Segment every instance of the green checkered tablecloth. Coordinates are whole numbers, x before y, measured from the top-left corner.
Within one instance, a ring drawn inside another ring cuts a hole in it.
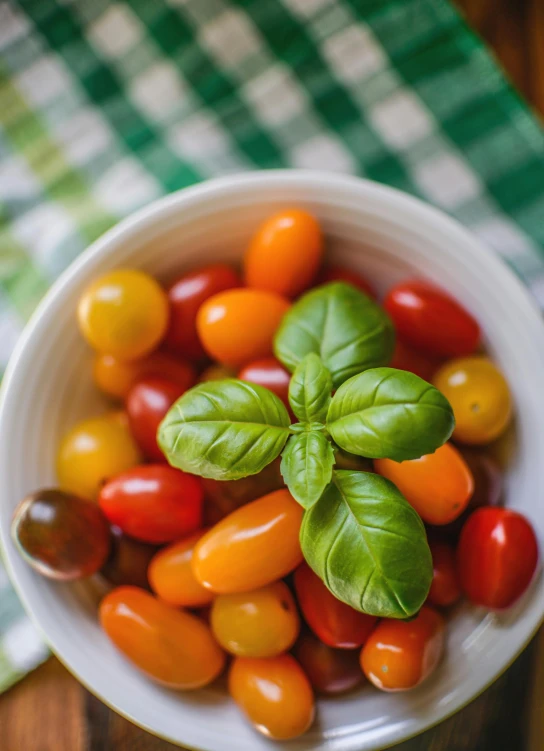
[[[122,217],[159,196],[208,177],[250,169],[286,166],[327,169],[362,175],[416,194],[454,215],[506,259],[544,303],[544,136],[541,128],[480,43],[445,0],[134,0],[119,3],[108,0],[0,0],[0,370],[5,364],[25,321],[53,279],[94,239]],[[46,656],[46,650],[24,615],[0,568],[0,689],[5,689]]]

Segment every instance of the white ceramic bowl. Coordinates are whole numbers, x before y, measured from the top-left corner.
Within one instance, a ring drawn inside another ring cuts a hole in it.
[[[544,540],[544,400],[541,393],[544,376],[544,328],[539,313],[523,287],[506,267],[465,230],[443,214],[399,192],[366,181],[327,174],[278,171],[224,178],[173,194],[136,213],[103,236],[67,270],[45,298],[22,337],[8,369],[0,421],[0,535],[9,571],[25,606],[58,656],[93,693],[138,725],[173,742],[208,751],[262,751],[274,747],[251,729],[221,688],[214,687],[194,693],[176,693],[157,686],[140,674],[116,651],[97,625],[97,590],[90,584],[67,585],[51,583],[35,574],[18,555],[9,538],[10,517],[17,503],[28,491],[55,484],[54,457],[60,437],[75,422],[104,408],[91,380],[91,355],[78,332],[75,311],[80,293],[91,279],[115,267],[140,267],[161,278],[213,260],[240,260],[248,239],[260,220],[283,206],[297,204],[319,216],[335,260],[365,272],[380,290],[407,276],[425,276],[447,289],[475,315],[482,325],[488,350],[505,373],[514,395],[517,418],[517,447],[508,470],[506,504],[525,513],[534,522],[541,544]],[[415,691],[404,694],[385,694],[368,687],[344,698],[319,701],[318,721],[302,739],[281,745],[284,750],[370,751],[404,740],[447,717],[476,696],[505,669],[531,637],[544,615],[544,583],[540,578],[516,609],[499,618],[466,606],[457,611],[449,625],[448,654],[436,674]]]

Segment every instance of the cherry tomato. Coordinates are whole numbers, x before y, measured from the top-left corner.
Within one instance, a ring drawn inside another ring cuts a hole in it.
[[[303,511],[287,490],[278,490],[237,509],[212,528],[196,545],[192,561],[193,570],[198,581],[205,587],[217,593],[227,593],[246,592],[258,588],[283,577],[295,568],[302,560],[299,539],[299,534]]]
[[[196,326],[197,313],[202,303],[213,295],[223,291],[241,286],[241,281],[238,274],[231,266],[221,263],[217,263],[191,271],[175,281],[168,289],[168,298],[170,305],[170,321],[165,341],[167,347],[192,360],[198,360],[204,357],[205,353],[197,333]]]
[[[390,367],[411,372],[417,375],[430,383],[433,374],[439,366],[439,361],[435,359],[434,360],[423,354],[406,346],[400,339],[397,339]]]
[[[320,693],[332,695],[351,691],[362,683],[364,678],[359,662],[359,654],[357,650],[334,649],[323,643],[311,633],[307,632],[301,635],[294,648],[294,656],[299,662],[315,690]]]
[[[454,548],[446,543],[432,542],[431,540],[430,545],[433,563],[433,577],[431,587],[428,596],[428,600],[432,605],[447,607],[452,605],[460,599],[461,595],[461,590],[457,573]]]
[[[279,458],[260,471],[260,473],[236,480],[226,481],[219,481],[203,477],[203,484],[205,496],[204,515],[206,524],[211,525],[215,524],[236,509],[273,491],[283,488],[284,484],[280,469],[280,460]]]
[[[336,264],[324,266],[319,273],[316,282],[319,285],[335,281],[341,281],[350,284],[358,289],[365,294],[374,299],[377,297],[374,289],[372,285],[364,276],[353,270]]]
[[[200,527],[202,519],[202,486],[199,478],[168,466],[158,464],[138,466],[110,480],[100,491],[99,504],[109,521],[130,536],[145,542],[160,544],[172,541],[177,538],[190,534]]]
[[[418,459],[398,462],[388,459],[374,459],[374,466],[377,472],[393,482],[426,523],[437,525],[443,525],[453,521],[464,511],[474,490],[474,481],[469,468],[459,452],[448,442],[431,454],[425,455]]]
[[[195,608],[201,607],[211,603],[214,597],[213,593],[206,589],[196,580],[191,567],[191,562],[195,545],[207,530],[204,529],[182,539],[159,551],[151,561],[148,571],[148,577],[151,587],[161,600],[171,605]]]
[[[462,531],[457,552],[458,569],[462,588],[472,603],[494,610],[501,610],[509,607],[522,595],[529,585],[536,570],[538,559],[538,544],[535,533],[529,521],[517,512],[502,508],[485,507],[477,510],[470,516]]]
[[[409,621],[385,619],[380,622],[367,641],[361,652],[361,666],[365,675],[376,687],[385,691],[401,691],[411,689],[418,685],[432,673],[438,664],[442,655],[444,646],[445,624],[443,617],[429,606],[423,606],[417,617]]]
[[[212,364],[203,370],[198,379],[198,383],[204,382],[228,379],[236,377],[236,371],[233,369],[225,366]]]
[[[472,444],[485,444],[499,437],[504,431],[510,421],[512,414],[512,402],[508,386],[505,379],[497,368],[487,357],[477,356],[453,360],[442,366],[434,376],[433,383],[447,398],[453,409],[456,423],[453,438],[463,443]]]
[[[274,393],[289,407],[288,392],[291,375],[283,366],[279,361],[272,357],[255,361],[247,365],[239,372],[237,377],[242,380],[263,386]]]
[[[295,297],[310,285],[316,274],[320,263],[323,250],[323,242],[320,228],[315,218],[306,212],[298,209],[287,209],[267,219],[258,229],[252,239],[244,259],[245,282],[250,287],[270,291],[288,297]]]
[[[199,618],[186,612],[172,608],[156,599],[150,594],[136,587],[124,586],[113,590],[100,603],[99,614],[101,626],[117,648],[141,670],[154,680],[170,688],[187,690],[199,688],[212,682],[222,671],[226,657],[215,641],[208,626]]]
[[[95,503],[56,489],[43,489],[32,494],[18,504],[12,520],[11,535],[23,557],[39,573],[49,578],[67,581],[89,576],[99,570],[107,558],[110,547],[110,535],[107,521]]]
[[[184,393],[184,389],[174,382],[158,378],[140,380],[129,392],[126,403],[126,408],[131,430],[142,452],[150,459],[163,460],[164,455],[157,443],[157,430],[160,423],[174,402]]]
[[[122,361],[110,355],[97,354],[94,364],[93,375],[96,385],[106,394],[116,399],[124,400],[133,386],[139,381],[145,378],[164,378],[175,383],[184,391],[191,387],[195,381],[194,369],[187,363],[168,354],[159,351],[152,353],[143,359],[127,362]]]
[[[109,529],[112,537],[112,546],[110,554],[100,572],[103,577],[114,586],[131,585],[146,589],[149,588],[147,570],[150,562],[157,551],[157,546],[143,543],[132,539],[123,533],[119,527],[113,526]]]
[[[312,690],[308,679],[295,659],[291,655],[286,654],[268,658],[256,658],[238,657],[234,659],[229,672],[228,683],[230,695],[259,732],[272,739],[279,740],[291,739],[301,735],[309,728],[313,721],[315,711]]]
[[[116,270],[96,279],[85,291],[78,305],[78,319],[82,334],[93,348],[100,352],[110,354],[122,360],[132,360],[146,355],[157,346],[165,334],[168,323],[168,301],[165,293],[157,282],[150,276],[138,270]]]
[[[375,625],[377,619],[364,613],[359,612],[337,599],[306,563],[302,563],[297,569],[294,576],[294,581],[298,602],[307,623],[321,641],[331,647],[346,649],[353,649],[361,646],[365,642]]]
[[[234,655],[246,657],[273,657],[291,648],[298,635],[300,624],[296,606],[292,594],[284,582],[279,581],[249,592],[219,595],[214,601],[211,611],[211,626],[216,639],[223,648]]]
[[[384,300],[384,307],[391,317],[396,327],[398,335],[405,343],[433,356],[444,357],[459,357],[471,354],[477,349],[480,343],[480,329],[474,318],[446,293],[428,282],[414,280],[399,284],[391,289]]]
[[[138,447],[131,434],[126,416],[118,411],[98,417],[85,420],[77,424],[62,440],[58,450],[56,467],[59,484],[64,489],[86,498],[95,499],[101,486],[110,478],[132,467],[142,461]]]
[[[254,360],[271,356],[274,335],[283,317],[289,308],[289,301],[275,293],[263,290],[247,289],[236,289],[220,293],[208,299],[200,308],[197,317],[197,329],[201,340],[208,354],[214,359],[227,366],[238,367]]]

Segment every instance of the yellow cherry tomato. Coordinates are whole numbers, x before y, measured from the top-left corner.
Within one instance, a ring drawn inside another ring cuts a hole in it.
[[[235,655],[247,657],[273,657],[291,648],[297,637],[300,624],[296,606],[292,594],[284,582],[279,581],[249,592],[219,595],[213,603],[211,613],[211,626],[216,639],[223,648]]]
[[[78,305],[78,316],[81,332],[91,346],[99,352],[110,354],[123,360],[132,360],[146,355],[157,346],[166,332],[169,316],[168,300],[166,294],[155,279],[143,272],[136,270],[118,270],[109,273],[94,281],[85,291]]]
[[[456,423],[453,438],[465,444],[485,444],[499,437],[507,427],[512,415],[512,402],[507,382],[496,366],[489,358],[482,356],[475,356],[452,360],[441,367],[434,376],[433,383],[449,401],[453,409]]]
[[[102,416],[85,420],[73,427],[61,442],[57,456],[56,470],[60,488],[90,499],[96,498],[101,487],[107,480],[125,471],[141,462],[141,456],[137,445],[130,432],[128,420],[124,413],[114,412]]]
[[[312,689],[308,679],[297,661],[289,654],[268,658],[235,658],[230,668],[228,681],[229,691],[234,700],[259,732],[272,739],[279,740],[291,739],[301,735],[311,726],[314,716],[314,701]]]

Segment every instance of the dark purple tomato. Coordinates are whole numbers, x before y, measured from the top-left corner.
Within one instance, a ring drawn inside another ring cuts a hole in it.
[[[150,561],[158,550],[158,546],[143,543],[133,539],[124,534],[120,528],[112,525],[111,530],[112,542],[110,554],[100,572],[104,578],[114,586],[130,585],[148,589],[149,587],[147,572]]]
[[[362,684],[365,679],[359,663],[359,650],[334,649],[326,645],[309,632],[305,632],[299,638],[293,650],[294,655],[300,664],[314,688],[317,692],[330,695],[344,693],[352,690]]]

